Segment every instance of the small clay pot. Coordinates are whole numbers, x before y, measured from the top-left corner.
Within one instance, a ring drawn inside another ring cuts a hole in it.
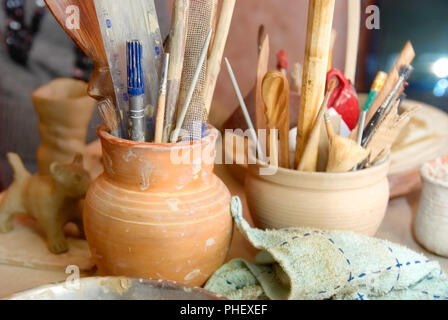
[[[86,139],[89,123],[96,104],[96,101],[87,95],[87,90],[88,86],[86,82],[67,78],[56,79],[34,91],[32,95],[32,99],[35,110],[39,117],[39,131],[41,142],[37,152],[37,158],[39,173],[46,175],[50,173],[50,164],[56,161],[63,164],[67,164],[72,162],[77,153],[86,155]],[[89,157],[85,157],[85,168],[90,169],[89,163]]]
[[[261,165],[250,165],[246,178],[245,191],[250,211],[256,226],[262,229],[276,229],[292,227],[311,227],[326,230],[345,230],[373,236],[377,231],[383,219],[387,209],[389,198],[389,186],[387,177],[389,161],[369,169],[346,173],[330,173],[304,172],[279,168],[275,175],[260,175]]]
[[[84,209],[84,221],[86,236],[93,256],[102,275],[111,275],[169,280],[195,286],[201,286],[225,261],[231,241],[233,223],[230,212],[230,193],[221,180],[213,173],[216,141],[218,136],[217,130],[209,128],[207,136],[200,142],[194,143],[163,144],[141,143],[116,138],[100,127],[97,132],[101,140],[105,172],[93,182],[87,194]],[[184,151],[184,162],[179,164],[179,156]]]
[[[436,175],[437,166],[443,165],[446,169],[448,166],[448,155],[440,158],[430,161],[423,166],[421,170],[421,175],[423,179],[423,188],[418,211],[416,216],[414,228],[416,237],[419,243],[429,251],[441,256],[448,257],[448,182],[445,177],[440,177]]]

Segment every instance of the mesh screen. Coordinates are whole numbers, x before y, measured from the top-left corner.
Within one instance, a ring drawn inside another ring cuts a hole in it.
[[[181,110],[186,98],[187,93],[191,84],[204,44],[207,39],[208,34],[212,25],[214,6],[215,1],[211,0],[195,0],[190,2],[190,6],[188,14],[188,26],[184,60],[178,104],[178,111]],[[206,80],[207,61],[205,61],[200,74],[183,126],[184,131],[189,133],[182,136],[182,140],[200,140],[202,135],[202,123],[207,120],[207,113],[205,107],[205,101],[204,96]]]

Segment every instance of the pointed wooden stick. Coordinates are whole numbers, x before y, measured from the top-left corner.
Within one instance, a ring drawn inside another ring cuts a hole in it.
[[[267,34],[262,42],[261,47],[258,58],[257,67],[255,90],[255,122],[257,130],[266,129],[266,118],[264,110],[264,106],[262,94],[262,83],[264,77],[268,71],[268,67],[270,51],[269,37]]]
[[[308,25],[302,86],[302,94],[300,99],[298,123],[298,129],[296,150],[295,157],[295,168],[298,167],[320,106],[324,98],[326,78],[326,74],[328,63],[328,59],[331,41],[331,33],[332,29],[335,0],[309,0]]]
[[[222,59],[230,28],[236,0],[223,0],[221,11],[210,55],[208,59],[205,98],[205,105],[207,110],[207,114],[209,114],[215,89],[217,79],[219,75],[221,67]]]

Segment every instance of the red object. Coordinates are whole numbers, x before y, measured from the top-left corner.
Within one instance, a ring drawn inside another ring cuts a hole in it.
[[[277,68],[279,70],[288,70],[289,64],[289,56],[287,51],[283,49],[277,53],[277,63],[278,61]]]
[[[360,108],[356,92],[349,81],[340,70],[336,69],[331,69],[327,74],[327,84],[331,79],[336,78],[339,84],[333,91],[329,98],[328,108],[334,108],[342,117],[342,118],[349,128],[352,130],[357,126],[360,115]]]

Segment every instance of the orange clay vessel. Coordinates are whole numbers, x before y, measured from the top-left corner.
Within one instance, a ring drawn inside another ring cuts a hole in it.
[[[225,261],[230,244],[232,233],[232,221],[230,213],[230,193],[221,180],[213,174],[216,141],[218,136],[217,130],[209,127],[208,134],[200,143],[156,144],[134,142],[117,138],[104,131],[104,127],[100,127],[97,131],[102,143],[103,157],[105,172],[93,182],[88,191],[84,208],[84,221],[86,236],[93,256],[102,275],[113,275],[170,280],[194,286],[201,286]]]

